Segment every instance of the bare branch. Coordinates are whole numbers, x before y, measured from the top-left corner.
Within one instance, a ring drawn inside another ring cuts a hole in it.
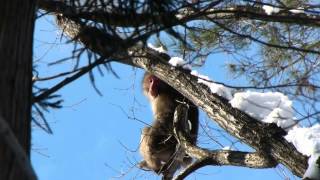
[[[42,101],[44,99],[48,97],[66,85],[81,77],[90,71],[97,66],[103,63],[107,63],[108,61],[101,57],[99,60],[97,60],[93,63],[85,67],[84,67],[79,71],[75,74],[71,76],[66,78],[55,85],[49,89],[45,91],[39,95],[35,97],[34,96],[33,103]]]
[[[76,73],[76,72],[80,71],[84,68],[86,67],[81,67],[83,68],[79,68],[74,70],[61,73],[47,77],[35,77],[31,80],[34,82],[39,81],[45,81],[54,79],[63,77],[64,76]]]

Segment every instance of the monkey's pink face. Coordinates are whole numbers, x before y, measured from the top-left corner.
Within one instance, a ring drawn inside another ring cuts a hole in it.
[[[154,98],[156,98],[159,94],[159,85],[161,82],[161,80],[154,76],[150,76],[149,81],[150,86],[149,87],[149,94]]]

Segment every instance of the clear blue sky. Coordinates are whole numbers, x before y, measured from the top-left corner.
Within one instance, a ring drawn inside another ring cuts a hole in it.
[[[144,124],[131,118],[134,117],[149,124],[152,118],[150,108],[146,100],[142,95],[140,85],[142,70],[119,64],[113,64],[114,69],[119,74],[120,79],[115,78],[111,73],[105,73],[103,78],[95,70],[97,86],[102,93],[102,97],[97,94],[90,84],[89,77],[85,76],[59,91],[64,100],[64,108],[50,111],[46,116],[54,132],[51,136],[35,126],[32,135],[32,163],[40,180],[94,180],[119,179],[161,179],[151,173],[142,171],[132,166],[141,159],[138,150],[140,138],[140,132]],[[68,62],[62,65],[48,67],[47,63],[72,55],[73,45],[65,45],[61,44],[59,33],[51,17],[45,17],[37,21],[35,33],[34,58],[38,67],[40,77],[52,75],[56,72],[71,69],[75,62]],[[283,179],[282,173],[278,173],[281,169],[254,170],[254,169],[230,167],[217,167],[212,166],[201,169],[187,179],[200,179],[257,180]],[[213,55],[207,60],[206,67],[198,70],[203,73],[209,75],[212,79],[223,82],[232,83],[223,67],[224,62],[229,60],[227,56],[221,55]],[[219,147],[213,143],[209,144],[201,131],[199,143],[213,149]],[[203,125],[207,118],[203,113],[200,118]],[[41,84],[49,88],[54,82]],[[221,142],[226,141],[221,138]]]

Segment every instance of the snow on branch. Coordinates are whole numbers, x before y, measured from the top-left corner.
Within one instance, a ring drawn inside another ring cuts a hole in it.
[[[148,42],[147,46],[152,49],[160,53],[167,53],[167,52],[164,48],[163,46],[155,47],[153,44],[149,43]]]
[[[232,106],[245,112],[256,119],[266,123],[275,123],[279,127],[284,128],[282,129],[288,130],[296,124],[294,115],[292,107],[292,101],[290,101],[288,97],[281,93],[277,92],[266,92],[266,93],[246,91],[247,92],[240,92],[235,94],[233,99],[230,102]]]
[[[309,156],[316,153],[320,153],[320,124],[315,124],[314,126],[310,127],[296,127],[289,131],[287,135],[285,137],[288,141],[293,143],[300,152],[305,155]]]
[[[169,59],[169,64],[171,64],[173,66],[178,67],[182,67],[182,68],[187,70],[191,70],[192,66],[191,67],[190,63],[186,62],[186,61],[179,57],[171,57],[170,61]]]
[[[313,180],[320,180],[320,153],[316,153],[311,156],[310,157],[308,161],[308,168],[305,173],[303,177],[304,179],[308,179],[306,178]]]
[[[308,168],[304,175],[304,178],[308,177],[308,178],[316,180],[320,180],[320,157],[319,159],[320,153],[320,124],[316,124],[311,127],[296,127],[289,131],[287,135],[285,137],[288,141],[294,144],[298,151],[305,155],[310,156],[309,160],[308,161]]]
[[[198,77],[198,83],[204,84],[205,85],[209,87],[212,93],[218,94],[218,95],[223,97],[227,99],[231,99],[232,98],[231,89],[224,86],[220,84],[215,83],[212,81],[211,81],[209,77],[201,74],[199,73],[195,70],[193,70],[191,64],[179,57],[171,57],[170,61],[169,59],[169,64],[176,67],[181,67],[184,69],[188,70],[192,70],[191,75]]]
[[[231,89],[220,84],[215,83],[212,81],[211,81],[209,77],[204,75],[199,74],[197,71],[194,70],[190,73],[193,75],[198,77],[198,83],[204,84],[205,85],[209,87],[212,93],[218,94],[218,95],[223,97],[229,100],[232,99]]]
[[[281,10],[279,8],[267,5],[263,5],[263,7],[262,7],[266,14],[269,15],[274,14],[272,13],[277,13]]]
[[[262,8],[268,16],[269,15],[276,14],[280,12],[281,11],[289,11],[290,13],[297,14],[302,14],[307,12],[302,8],[300,7],[296,9],[289,9],[291,10],[282,9],[278,7],[267,5],[263,5]]]

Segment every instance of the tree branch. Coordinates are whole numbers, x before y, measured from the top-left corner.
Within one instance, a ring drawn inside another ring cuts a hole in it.
[[[129,12],[132,14],[128,14],[124,12],[121,12],[121,10],[114,7],[112,9],[105,7],[105,9],[96,7],[98,8],[78,7],[78,8],[70,6],[61,1],[43,0],[39,0],[38,4],[40,8],[46,11],[51,12],[58,14],[62,14],[68,17],[80,18],[97,22],[103,23],[114,26],[129,27],[136,27],[153,23],[160,24],[162,18],[171,17],[175,16],[174,12],[166,13],[160,16],[150,13],[141,13]],[[91,9],[90,11],[86,9]]]
[[[255,153],[247,152],[236,151],[226,150],[209,150],[202,148],[196,146],[192,144],[187,132],[185,132],[186,127],[184,126],[187,122],[187,115],[188,109],[182,104],[176,107],[174,118],[174,133],[178,141],[181,146],[190,157],[197,158],[195,162],[187,167],[180,173],[174,179],[183,179],[189,174],[204,166],[211,165],[217,166],[228,165],[245,167],[254,168],[268,168],[275,167],[278,163],[272,159],[262,152]]]
[[[139,39],[132,41],[128,40],[128,41],[116,37],[112,37],[104,33],[100,30],[96,28],[87,26],[82,24],[66,18],[62,16],[57,16],[57,22],[60,27],[71,39],[76,40],[82,43],[87,47],[89,47],[91,51],[100,53],[101,57],[91,64],[81,68],[78,72],[69,77],[66,78],[55,85],[49,89],[45,91],[39,95],[33,98],[33,103],[42,101],[43,100],[63,87],[86,74],[99,65],[110,62],[112,60],[106,60],[107,58],[112,59],[122,59],[124,64],[134,65],[129,61],[127,61],[128,57],[127,49],[139,41]],[[121,50],[126,49],[126,51],[118,51]],[[118,43],[112,43],[116,41]]]
[[[184,23],[195,20],[206,20],[207,18],[214,19],[244,19],[259,20],[273,22],[287,23],[319,27],[320,25],[320,16],[316,14],[296,13],[292,13],[287,9],[283,9],[279,12],[271,15],[266,14],[262,7],[257,7],[242,5],[234,5],[229,7],[223,6],[224,7],[198,8],[195,7],[196,4],[190,4],[187,6],[178,8],[169,12],[163,12],[159,14],[155,14],[147,12],[143,13],[129,12],[132,14],[125,13],[115,9],[109,10],[107,6],[103,9],[84,7],[75,7],[69,6],[62,2],[50,0],[39,0],[38,5],[41,9],[54,13],[62,14],[69,17],[75,17],[94,21],[116,26],[127,27],[134,27],[146,25],[151,23],[156,24],[163,24],[164,19],[171,24],[177,25],[180,23]]]
[[[71,76],[66,78],[55,85],[49,89],[45,91],[39,95],[33,98],[33,103],[42,101],[43,100],[51,95],[66,85],[81,77],[90,71],[95,67],[103,63],[107,63],[106,62],[104,58],[100,58],[100,59],[95,61],[94,63],[87,66],[83,68],[78,72],[75,74]]]
[[[197,160],[194,162],[190,164],[185,168],[180,171],[173,179],[174,180],[182,180],[184,179],[189,175],[199,169],[205,166],[209,165],[213,165],[215,164],[211,163],[211,160],[209,159],[200,159],[202,160]]]

